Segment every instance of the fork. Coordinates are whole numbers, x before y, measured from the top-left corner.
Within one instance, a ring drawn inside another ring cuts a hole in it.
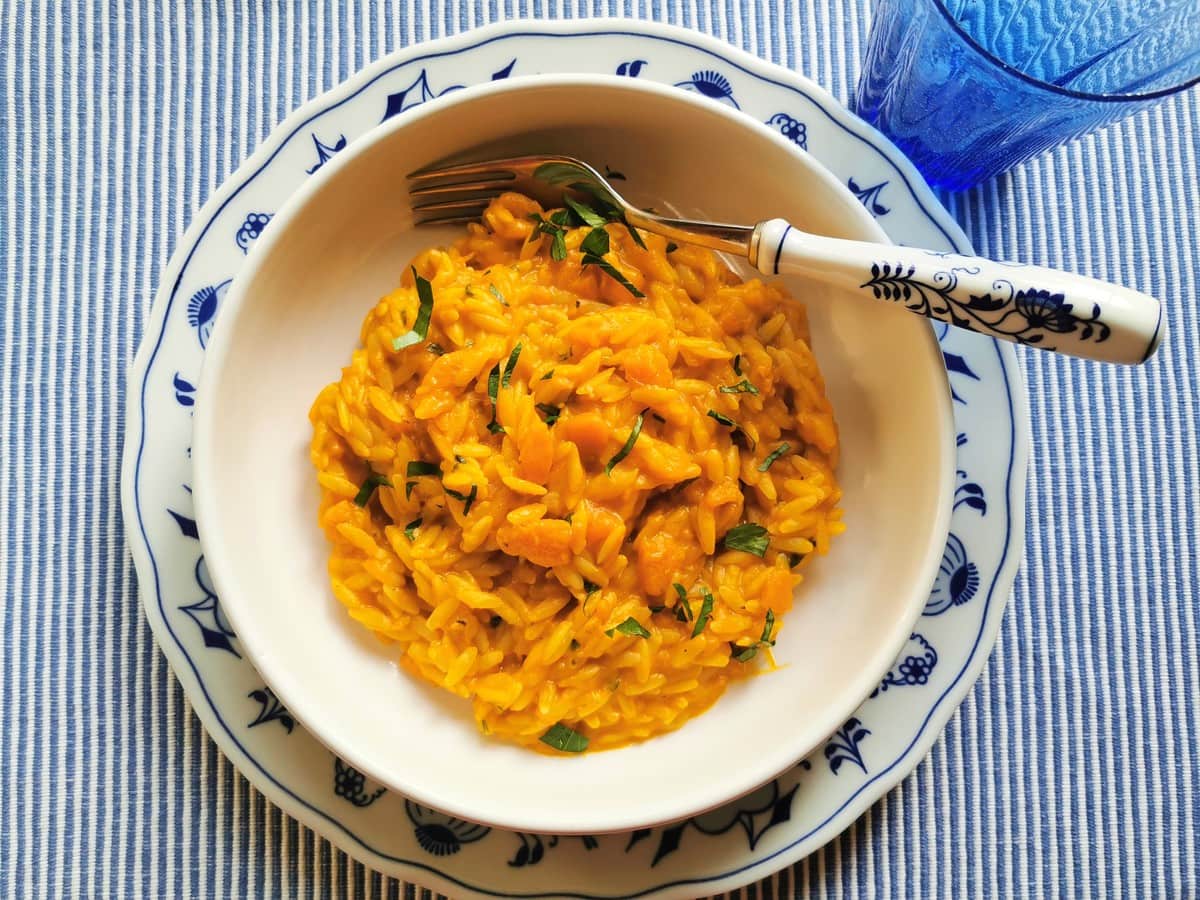
[[[549,209],[564,205],[564,197],[605,207],[609,219],[677,241],[741,256],[765,275],[802,274],[857,294],[898,304],[911,312],[984,335],[1041,349],[1099,361],[1130,364],[1144,363],[1157,349],[1165,330],[1162,307],[1155,298],[1129,288],[1058,270],[907,247],[834,238],[805,232],[777,217],[752,226],[695,221],[662,216],[628,204],[593,167],[573,157],[536,155],[424,168],[407,176],[416,225],[455,224],[478,219],[490,199],[509,190],[528,195]]]

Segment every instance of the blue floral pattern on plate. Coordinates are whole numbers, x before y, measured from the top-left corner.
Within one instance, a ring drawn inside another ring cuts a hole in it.
[[[268,219],[250,219],[279,207],[305,179],[375,124],[462,86],[525,72],[584,71],[654,79],[738,108],[817,156],[876,215],[894,240],[944,251],[969,251],[965,239],[904,159],[811,82],[701,35],[647,23],[602,24],[583,21],[500,26],[394,54],[314,102],[278,129],[202,210],[169,266],[132,374],[123,500],[148,618],[199,716],[233,762],[274,802],[376,869],[429,884],[458,897],[539,895],[688,897],[732,888],[785,866],[827,842],[918,762],[979,671],[994,637],[1019,554],[1025,457],[1025,412],[1012,349],[969,335],[938,328],[955,402],[960,474],[950,538],[919,629],[876,691],[810,760],[732,804],[675,825],[618,835],[560,837],[506,832],[452,818],[385,790],[313,741],[241,656],[205,569],[186,486],[190,478],[190,416],[196,373],[223,295]]]

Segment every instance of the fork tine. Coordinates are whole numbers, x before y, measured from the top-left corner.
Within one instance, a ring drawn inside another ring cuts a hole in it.
[[[476,215],[456,215],[414,219],[414,225],[419,227],[430,226],[437,226],[460,225],[479,221],[479,217],[477,213]]]
[[[447,222],[452,219],[459,221],[478,220],[487,206],[486,199],[474,198],[415,205],[412,210],[415,224],[421,225]]]
[[[487,161],[479,163],[468,163],[446,166],[429,167],[411,172],[406,176],[410,182],[425,182],[453,178],[467,177],[476,178],[511,179],[515,177],[514,173],[503,165],[503,161]]]
[[[436,198],[442,195],[458,193],[487,192],[493,196],[501,192],[509,186],[516,179],[508,179],[500,181],[478,181],[445,183],[436,183],[415,187],[410,187],[409,194],[414,199],[427,198]]]

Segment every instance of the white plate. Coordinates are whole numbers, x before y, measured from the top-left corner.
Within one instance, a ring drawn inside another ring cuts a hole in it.
[[[536,72],[597,72],[652,79],[707,95],[771,125],[814,155],[857,195],[895,242],[969,252],[967,241],[898,152],[809,81],[700,35],[647,22],[511,23],[409,49],[377,63],[293,114],[200,212],[167,269],[132,375],[122,497],[148,618],[204,725],[239,769],[274,802],[372,868],[463,896],[687,897],[733,888],[798,860],[832,838],[920,761],[981,669],[993,642],[1020,554],[1027,445],[1024,397],[1011,348],[959,332],[940,334],[953,389],[959,448],[956,506],[940,576],[908,646],[875,693],[810,760],[739,802],[677,825],[594,839],[537,837],[473,825],[438,813],[374,786],[300,729],[244,658],[207,578],[189,499],[191,410],[205,343],[232,277],[274,210],[333,154],[383,119],[465,84]]]

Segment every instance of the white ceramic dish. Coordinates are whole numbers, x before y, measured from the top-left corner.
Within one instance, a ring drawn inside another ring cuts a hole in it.
[[[848,531],[811,570],[775,650],[782,667],[771,675],[734,686],[712,710],[673,733],[628,748],[567,759],[534,754],[478,735],[468,705],[397,670],[394,649],[381,646],[346,616],[328,588],[326,544],[316,524],[317,490],[307,454],[311,400],[349,359],[365,312],[392,287],[416,251],[459,234],[412,228],[403,173],[470,148],[480,134],[505,150],[563,152],[597,162],[621,158],[630,200],[721,220],[751,222],[778,214],[812,232],[870,240],[887,239],[855,196],[779,134],[701,96],[617,77],[554,76],[505,81],[464,89],[381,127],[337,156],[280,210],[230,290],[210,342],[197,402],[194,447],[196,513],[208,565],[223,606],[248,655],[286,707],[342,759],[387,786],[457,817],[523,831],[590,834],[655,825],[703,812],[768,782],[821,744],[875,688],[907,640],[941,562],[953,497],[954,433],[949,391],[938,345],[927,323],[899,310],[797,281],[791,288],[810,308],[814,341],[842,432],[841,478]]]
[[[978,676],[993,646],[1021,554],[1028,441],[1028,411],[1013,348],[955,330],[937,329],[954,396],[957,483],[951,527],[938,577],[908,643],[875,691],[817,752],[767,785],[711,812],[665,827],[590,838],[562,839],[473,825],[389,792],[340,759],[300,726],[245,657],[209,579],[191,506],[192,409],[208,336],[233,278],[276,211],[337,152],[372,131],[383,118],[407,113],[442,92],[519,73],[614,73],[710,94],[806,149],[852,191],[894,242],[969,253],[969,241],[900,153],[814,82],[694,31],[626,19],[552,22],[511,22],[396,51],[299,108],[278,126],[196,214],[165,269],[130,377],[121,500],[148,623],[205,730],[244,776],[275,805],[374,870],[460,898],[651,898],[679,900],[726,891],[770,875],[819,850],[919,765]],[[863,852],[869,827],[820,851],[818,870]],[[937,801],[912,790],[896,796],[881,816],[906,818],[913,804]],[[795,876],[785,871],[760,889],[764,896],[792,895]],[[231,814],[247,816],[254,792],[241,791]]]

